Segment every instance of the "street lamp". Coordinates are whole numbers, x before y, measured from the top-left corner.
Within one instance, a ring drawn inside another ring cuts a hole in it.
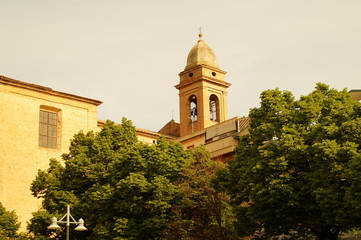
[[[70,224],[75,224],[79,225],[73,230],[80,231],[86,231],[87,229],[84,225],[84,221],[81,217],[78,222],[74,219],[70,213],[70,207],[71,206],[67,205],[67,212],[58,222],[57,219],[58,218],[54,217],[52,218],[52,222],[48,229],[57,230],[55,229],[60,229],[60,225],[59,227],[58,223],[65,223],[66,225],[66,240],[69,240],[69,228]],[[63,221],[64,218],[66,218],[66,221]]]

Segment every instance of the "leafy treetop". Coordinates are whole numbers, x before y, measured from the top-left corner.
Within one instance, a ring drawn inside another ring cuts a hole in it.
[[[235,161],[231,161],[228,168],[220,172],[215,183],[218,188],[227,190],[231,194],[237,213],[237,229],[241,235],[264,239],[282,235],[286,238],[303,239],[336,239],[340,232],[355,228],[361,227],[361,153],[361,107],[359,102],[352,100],[346,90],[340,91],[333,89],[322,83],[318,83],[314,91],[296,101],[290,92],[276,89],[264,91],[261,95],[261,104],[259,108],[255,108],[250,110],[251,125],[249,130],[250,134],[241,138]]]
[[[35,197],[43,198],[43,207],[46,211],[61,217],[67,204],[72,205],[72,215],[83,217],[89,230],[84,233],[72,233],[73,237],[81,239],[158,239],[171,216],[171,206],[180,193],[174,183],[180,178],[185,164],[190,158],[190,154],[183,150],[182,146],[171,141],[161,138],[154,145],[149,145],[138,142],[134,127],[130,121],[123,119],[120,126],[108,120],[99,133],[79,133],[74,136],[68,153],[62,155],[65,165],[64,167],[58,160],[51,159],[49,169],[45,171],[39,170],[38,174],[32,185],[31,189]],[[37,213],[29,227],[44,237],[47,233],[44,225],[36,225],[49,215]],[[57,236],[61,237],[62,233],[58,231]]]

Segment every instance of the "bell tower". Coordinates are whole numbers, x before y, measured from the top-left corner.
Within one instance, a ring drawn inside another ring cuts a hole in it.
[[[227,88],[232,84],[225,82],[225,76],[226,72],[221,70],[217,63],[215,55],[213,51],[202,39],[202,35],[200,32],[198,42],[189,52],[185,69],[179,74],[180,78],[179,84],[175,86],[179,91],[180,117],[180,137],[195,132],[227,120],[228,109],[227,100]]]

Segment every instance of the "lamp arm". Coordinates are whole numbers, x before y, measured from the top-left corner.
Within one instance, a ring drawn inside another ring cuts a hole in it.
[[[75,220],[73,216],[70,214],[69,213],[69,217],[70,217],[72,221],[69,221],[69,223],[75,224],[79,224],[79,222]],[[66,225],[67,221],[63,221],[63,219],[68,215],[66,214],[58,221],[56,222],[61,223],[65,223]]]
[[[58,222],[62,221],[67,215],[66,213]]]
[[[70,218],[76,223],[77,223],[77,222],[71,214],[69,213]]]
[[[68,210],[66,214],[58,221],[56,222],[63,223],[67,223],[67,221],[63,221],[66,216],[67,218],[68,214],[69,216],[72,220],[74,222],[70,222],[69,220],[69,223],[79,224],[79,221],[78,223],[70,213],[70,208],[68,204],[67,208],[68,206]]]
[[[66,221],[57,221],[57,223],[61,223],[64,224],[62,223],[66,224],[68,222]],[[70,224],[79,224],[79,222],[75,222],[69,221]]]

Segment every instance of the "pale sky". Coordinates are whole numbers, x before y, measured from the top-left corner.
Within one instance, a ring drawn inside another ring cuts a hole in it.
[[[99,119],[119,122],[123,116],[133,121],[134,125],[140,128],[157,131],[172,118],[179,122],[178,92],[174,87],[179,81],[178,74],[184,70],[188,53],[198,40],[199,26],[203,27],[203,39],[214,51],[221,69],[227,72],[226,79],[231,85],[228,95],[229,104],[228,109],[229,117],[246,116],[250,108],[259,106],[259,95],[264,90],[277,88],[292,91],[297,98],[301,95],[306,95],[313,90],[317,82],[323,82],[337,89],[361,89],[361,0],[224,0],[220,1],[204,0],[185,0],[179,1],[163,0],[0,0],[0,74],[14,79],[49,87],[57,90],[103,101],[99,108]]]

